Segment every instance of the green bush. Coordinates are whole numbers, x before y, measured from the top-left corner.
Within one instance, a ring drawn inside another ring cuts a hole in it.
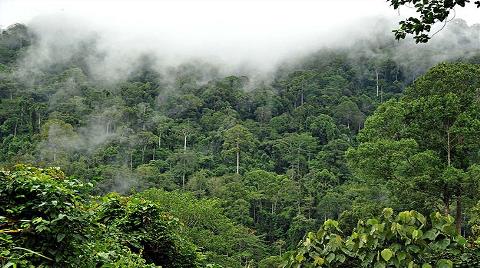
[[[338,222],[331,220],[327,220],[317,233],[309,232],[295,251],[290,253],[286,256],[287,261],[284,267],[418,267],[426,268],[433,267],[453,267],[454,263],[458,265],[468,264],[468,259],[479,250],[467,248],[467,240],[456,233],[454,219],[450,216],[443,216],[439,213],[432,213],[429,221],[421,214],[415,211],[408,211],[400,212],[397,216],[393,216],[393,210],[389,208],[383,210],[382,219],[370,219],[366,221],[359,221],[357,226],[350,235],[345,236],[339,228]]]
[[[141,198],[131,197],[122,197],[117,194],[110,194],[103,198],[103,201],[99,207],[98,218],[99,222],[109,227],[111,233],[118,233],[119,237],[119,242],[126,246],[134,252],[142,256],[148,263],[152,263],[166,267],[197,267],[203,257],[197,250],[195,245],[180,235],[178,231],[182,227],[178,219],[168,214],[161,211],[157,205],[150,201]]]
[[[10,170],[0,170],[0,265],[7,267],[152,267],[159,265],[166,267],[197,267],[203,255],[196,251],[196,247],[177,233],[180,226],[178,220],[162,212],[152,203],[139,198],[128,198],[113,194],[105,197],[99,202],[92,202],[86,192],[90,186],[68,178],[57,168],[40,169],[23,165],[18,165]]]

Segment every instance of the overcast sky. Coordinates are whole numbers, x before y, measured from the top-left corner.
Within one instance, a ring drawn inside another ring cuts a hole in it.
[[[338,42],[351,34],[370,30],[376,26],[364,22],[374,17],[382,16],[397,22],[413,12],[410,8],[403,8],[399,14],[391,8],[385,0],[186,0],[164,1],[76,0],[29,0],[0,0],[0,25],[4,27],[18,22],[37,25],[43,30],[71,25],[72,33],[84,28],[96,30],[112,42],[108,44],[136,44],[132,46],[124,46],[130,49],[140,46],[144,49],[164,50],[166,54],[175,54],[186,57],[199,54],[222,58],[227,61],[240,61],[244,58],[258,58],[257,63],[268,61],[272,62],[298,51],[308,51],[330,42]],[[480,10],[472,6],[457,10],[456,17],[465,19],[469,24],[480,23]]]
[[[385,0],[189,0],[159,0],[155,1],[137,0],[128,1],[114,0],[0,0],[0,25],[5,26],[18,22],[27,23],[35,16],[49,14],[64,14],[68,16],[74,15],[104,23],[120,26],[125,24],[138,26],[147,23],[154,23],[159,27],[166,29],[159,24],[170,24],[175,23],[175,28],[193,27],[192,29],[208,26],[214,28],[211,30],[223,30],[231,25],[240,30],[257,32],[267,29],[277,31],[301,26],[306,27],[305,32],[320,26],[326,21],[333,21],[337,22],[374,15],[399,16],[396,12],[391,9]],[[469,8],[458,8],[457,16],[465,19],[470,23],[480,23],[480,13],[471,3]],[[404,8],[406,15],[409,8]]]

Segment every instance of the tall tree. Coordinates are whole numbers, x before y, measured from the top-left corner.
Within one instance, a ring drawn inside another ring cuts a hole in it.
[[[238,124],[233,127],[225,131],[224,136],[224,141],[223,145],[224,149],[224,152],[228,154],[233,152],[236,156],[236,174],[239,174],[240,166],[240,160],[241,152],[247,152],[253,149],[253,147],[256,141],[252,133],[245,127],[239,124]]]
[[[71,125],[60,120],[56,119],[51,119],[44,124],[40,134],[43,140],[42,145],[40,149],[47,157],[51,157],[51,160],[56,163],[59,155],[66,156],[66,153],[70,152],[70,148],[71,149],[77,146],[78,139],[76,139],[76,134]]]
[[[285,161],[289,166],[290,170],[295,177],[298,177],[304,174],[308,171],[308,162],[315,154],[315,150],[317,146],[316,139],[308,133],[297,134],[297,133],[286,134],[283,138],[274,141],[274,147],[276,151],[279,156],[279,161]]]
[[[478,181],[470,172],[478,161],[478,150],[480,150],[480,140],[476,137],[480,131],[480,101],[478,97],[480,82],[480,66],[458,63],[456,64],[441,64],[433,68],[406,90],[404,97],[398,101],[391,101],[381,106],[372,117],[367,120],[365,128],[359,135],[359,140],[363,143],[356,149],[351,149],[347,153],[350,165],[358,175],[377,179],[381,178],[397,182],[397,193],[408,194],[405,189],[423,192],[423,198],[429,197],[442,202],[444,214],[450,214],[450,205],[455,202],[455,217],[457,230],[460,231],[463,218],[463,198],[472,194],[472,190],[477,189]]]

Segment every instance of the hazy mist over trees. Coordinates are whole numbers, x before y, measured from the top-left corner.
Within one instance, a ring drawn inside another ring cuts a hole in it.
[[[267,45],[246,40],[230,47],[207,45],[169,42],[169,35],[153,31],[153,24],[132,34],[74,17],[46,15],[33,18],[28,24],[13,24],[0,31],[0,264],[4,267],[355,267],[475,267],[480,263],[479,234],[480,133],[480,26],[456,18],[426,44],[417,44],[410,38],[398,42],[392,32],[397,22],[387,17],[373,17],[325,30],[314,37],[300,38],[281,45],[275,37]],[[179,23],[179,32],[186,26]]]

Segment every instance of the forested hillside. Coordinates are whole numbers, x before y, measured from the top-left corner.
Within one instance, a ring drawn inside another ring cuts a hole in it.
[[[474,247],[480,224],[478,189],[480,181],[480,102],[480,72],[478,50],[473,50],[476,29],[458,21],[451,26],[461,44],[448,50],[450,43],[421,47],[414,56],[408,47],[382,35],[357,40],[349,47],[322,49],[305,57],[285,62],[264,80],[237,73],[225,73],[221,66],[194,60],[174,66],[158,66],[156,57],[146,53],[137,58],[126,75],[115,79],[102,79],[90,65],[107,57],[95,46],[95,37],[80,42],[72,56],[37,65],[39,47],[45,46],[40,34],[19,23],[1,31],[0,39],[0,167],[0,264],[83,267],[137,267],[161,265],[165,267],[271,267],[306,264],[333,267],[396,267],[427,267],[465,263],[471,264],[478,260]],[[397,239],[418,241],[400,248],[392,226],[405,226],[406,234]],[[336,237],[344,241],[329,248],[319,249]],[[380,225],[394,232],[376,236]],[[374,240],[368,250],[360,248]]]

